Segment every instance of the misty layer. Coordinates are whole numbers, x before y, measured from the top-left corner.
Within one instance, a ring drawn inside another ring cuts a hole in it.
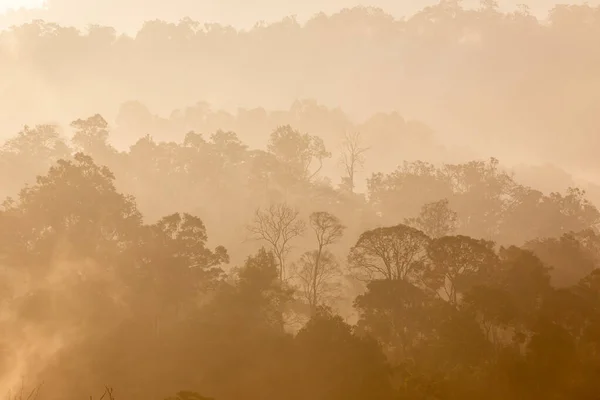
[[[400,21],[377,9],[360,7],[312,17],[304,24],[291,17],[245,30],[186,18],[177,23],[149,20],[133,35],[120,34],[112,27],[94,25],[82,30],[38,19],[0,32],[0,325],[0,392],[12,400],[81,399],[132,400],[597,400],[600,389],[600,209],[598,111],[600,107],[600,7],[564,5],[555,7],[542,22],[524,6],[513,12],[502,12],[495,1],[485,0],[474,10],[447,0]],[[72,0],[50,0],[48,12],[78,13],[92,3]],[[128,4],[112,0],[89,12],[124,11]],[[175,4],[145,2],[147,14]],[[192,0],[178,0],[177,5],[195,9]]]
[[[462,9],[457,2],[444,1],[403,20],[395,19],[378,9],[352,8],[330,16],[319,14],[302,24],[291,18],[245,30],[188,19],[175,23],[148,21],[134,36],[118,35],[112,27],[92,26],[84,31],[39,20],[2,32],[0,40],[0,92],[11,94],[0,99],[0,124],[14,131],[25,123],[66,123],[80,116],[99,112],[112,122],[122,102],[138,99],[160,115],[204,99],[220,109],[252,108],[281,109],[300,98],[314,98],[328,106],[340,107],[356,121],[380,111],[395,110],[430,124],[445,142],[473,148],[479,156],[489,156],[490,145],[496,150],[493,155],[509,162],[558,162],[565,168],[593,174],[599,169],[595,150],[598,146],[596,110],[600,108],[598,71],[600,67],[600,27],[598,7],[569,5],[556,6],[545,21],[537,20],[525,6],[514,12],[500,12],[491,0],[474,9]]]

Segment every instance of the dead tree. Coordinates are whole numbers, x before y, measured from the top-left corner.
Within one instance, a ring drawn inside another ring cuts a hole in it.
[[[342,144],[341,158],[340,161],[344,169],[346,176],[342,179],[345,185],[351,193],[354,193],[355,185],[355,176],[359,169],[363,167],[365,160],[364,153],[370,149],[367,147],[362,147],[361,141],[361,136],[359,132],[348,132],[344,134],[344,138]]]
[[[267,242],[270,246],[278,261],[280,280],[283,281],[286,279],[286,270],[285,265],[286,257],[291,248],[291,241],[295,238],[302,235],[305,229],[305,223],[298,218],[299,212],[290,206],[284,203],[272,205],[266,209],[260,209],[256,210],[253,222],[247,228],[251,234],[253,239]]]

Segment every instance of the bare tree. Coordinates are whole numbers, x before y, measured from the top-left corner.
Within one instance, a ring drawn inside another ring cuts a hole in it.
[[[308,304],[312,313],[329,298],[335,294],[338,287],[334,281],[335,277],[340,275],[340,270],[339,265],[331,251],[325,250],[320,253],[316,250],[312,250],[304,253],[298,262],[297,267],[297,273],[300,283],[301,293]]]
[[[316,236],[318,248],[319,251],[328,246],[336,242],[340,238],[342,237],[343,233],[346,228],[337,217],[327,212],[321,211],[323,212],[313,212],[309,217],[309,223]]]
[[[345,227],[337,217],[327,212],[313,212],[309,218],[309,224],[315,235],[317,242],[317,249],[312,252],[306,252],[300,262],[301,266],[299,273],[300,278],[306,283],[304,287],[308,302],[313,312],[319,304],[320,290],[327,284],[326,281],[338,267],[334,255],[326,251],[326,247],[336,242],[343,234]]]
[[[351,193],[354,193],[355,183],[355,175],[358,170],[364,166],[365,158],[364,153],[370,149],[367,147],[362,147],[361,142],[361,136],[359,132],[345,132],[342,144],[341,158],[340,161],[345,171],[346,175],[343,179],[344,184],[346,185]]]
[[[263,210],[257,209],[252,223],[247,228],[255,240],[261,240],[267,242],[271,247],[273,252],[278,260],[280,280],[285,280],[285,259],[291,248],[290,244],[291,240],[303,234],[305,229],[305,225],[304,221],[298,219],[299,212],[295,209],[284,203],[280,203]]]

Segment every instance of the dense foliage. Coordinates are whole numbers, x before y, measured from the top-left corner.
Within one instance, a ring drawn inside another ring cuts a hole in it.
[[[600,389],[600,231],[600,186],[577,181],[565,171],[597,174],[600,49],[600,7],[557,5],[542,22],[524,6],[506,14],[491,0],[472,10],[447,0],[400,21],[377,9],[358,7],[327,16],[320,13],[301,25],[294,17],[244,30],[186,19],[179,22],[148,21],[133,37],[108,27],[92,25],[83,31],[38,19],[0,32],[0,133],[18,132],[0,145],[0,390],[16,400],[82,398],[106,388],[101,399],[238,400],[597,400]],[[521,160],[542,167],[514,167]],[[564,170],[542,163],[554,161]]]
[[[595,230],[600,213],[579,188],[547,195],[518,183],[493,160],[436,166],[425,162],[404,163],[393,172],[372,174],[365,196],[347,184],[350,175],[336,188],[319,174],[322,160],[332,156],[319,137],[301,133],[287,124],[272,131],[266,150],[251,150],[232,132],[219,131],[207,138],[191,131],[182,142],[155,142],[149,135],[140,139],[127,151],[117,151],[109,142],[110,128],[100,114],[74,122],[72,140],[62,137],[55,126],[26,127],[0,150],[0,162],[8,168],[41,175],[6,200],[0,213],[0,258],[2,266],[2,360],[3,385],[14,384],[22,374],[45,383],[40,396],[54,398],[83,396],[109,383],[119,398],[163,398],[178,392],[177,398],[201,398],[187,389],[218,399],[507,399],[594,399],[599,390],[600,352],[600,239]]]

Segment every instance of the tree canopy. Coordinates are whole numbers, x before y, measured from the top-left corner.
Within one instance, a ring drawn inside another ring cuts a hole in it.
[[[20,120],[0,147],[0,388],[12,397],[48,399],[82,398],[105,388],[101,399],[234,400],[506,400],[596,400],[600,391],[600,219],[598,188],[564,172],[579,168],[597,172],[597,129],[600,11],[592,6],[556,6],[543,23],[524,9],[501,13],[495,1],[483,1],[478,9],[466,9],[455,1],[444,1],[400,21],[380,10],[358,7],[328,16],[321,13],[302,25],[293,18],[244,30],[186,19],[176,23],[148,21],[133,38],[96,25],[84,31],[38,20],[0,32],[0,78],[0,88],[9,94],[0,99],[0,128]],[[245,104],[292,104],[289,109],[243,108],[226,111],[196,98],[198,91],[222,105],[229,96]],[[530,149],[528,166],[514,167],[520,148]],[[562,169],[532,165],[552,155]],[[404,119],[394,108],[430,121]],[[233,88],[246,90],[249,97],[231,95]],[[459,130],[470,148],[461,152]],[[483,154],[479,141],[494,139]],[[328,101],[300,100],[306,93]]]

